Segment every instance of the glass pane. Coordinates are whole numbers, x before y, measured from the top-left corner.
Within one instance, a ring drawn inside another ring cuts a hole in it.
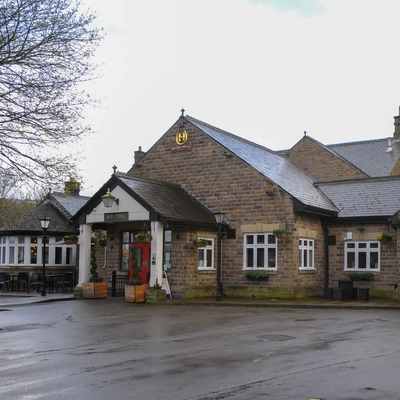
[[[378,256],[378,252],[371,252],[370,255],[370,268],[373,269],[377,269],[378,267],[378,263],[379,259]]]
[[[199,248],[198,251],[198,268],[202,268],[206,265],[203,264],[205,263],[204,256],[204,250],[203,248]]]
[[[375,243],[370,243],[370,248],[378,248],[379,246],[379,244],[374,242]]]
[[[366,266],[367,253],[365,252],[359,252],[358,257],[358,268],[363,269],[365,269],[367,265]]]
[[[247,261],[246,266],[248,268],[253,268],[254,258],[253,249],[246,249],[246,256],[247,254],[246,261]]]
[[[246,244],[252,244],[254,243],[254,239],[253,235],[246,235]]]
[[[71,247],[67,247],[66,250],[66,263],[67,265],[71,264],[72,256],[72,249]]]
[[[24,247],[18,247],[18,264],[24,264]]]
[[[24,244],[25,242],[25,237],[18,237],[18,244]]]
[[[353,243],[348,243],[346,244],[347,248],[350,248],[348,249],[353,248],[351,249],[355,248],[355,244]]]
[[[265,238],[265,236],[263,235],[257,235],[257,244],[264,244]]]
[[[355,253],[353,252],[347,252],[347,268],[355,268]]]
[[[302,250],[299,250],[299,266],[302,267]]]
[[[308,253],[305,249],[303,252],[303,267],[308,267],[308,258],[307,260]]]
[[[62,248],[60,247],[56,247],[55,250],[55,264],[61,264],[62,262]]]
[[[309,253],[309,263],[308,267],[312,268],[313,266],[313,250],[310,250]]]
[[[14,264],[15,260],[15,248],[14,246],[10,246],[9,249],[9,262],[10,264]]]
[[[264,248],[257,248],[257,268],[264,268],[264,264],[265,250]]]
[[[275,244],[277,239],[276,238],[274,235],[268,235],[268,244]]]
[[[32,264],[36,264],[37,262],[37,247],[35,246],[31,246],[30,249],[30,263]]]
[[[363,249],[367,248],[367,243],[359,243],[359,246],[358,247]]]
[[[15,237],[9,237],[9,243],[11,244],[15,244]]]
[[[206,251],[207,259],[207,264],[206,266],[210,268],[212,267],[212,251],[211,249],[207,249]]]
[[[129,243],[129,232],[123,232],[122,235],[122,241],[125,243]]]
[[[172,231],[170,230],[166,231],[165,230],[164,236],[165,240],[164,238],[165,242],[171,242],[172,240],[171,241],[172,235]]]
[[[275,268],[276,266],[276,249],[274,248],[269,248],[268,251],[268,268]]]
[[[122,271],[126,271],[128,270],[129,260],[129,244],[126,243],[122,245],[122,252],[121,265],[121,269]]]

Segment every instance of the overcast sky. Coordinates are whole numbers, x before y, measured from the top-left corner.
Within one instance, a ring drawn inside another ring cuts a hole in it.
[[[87,113],[88,120],[92,121],[95,132],[83,145],[83,158],[80,167],[85,180],[82,195],[92,195],[110,178],[114,163],[122,173],[132,166],[134,152],[140,145],[145,152],[162,136],[179,117],[181,108],[189,115],[274,150],[291,147],[303,137],[303,132],[325,144],[389,137],[393,134],[393,116],[398,114],[400,103],[400,59],[399,44],[400,0],[81,0],[84,4],[98,15],[97,24],[105,28],[106,37],[97,52],[96,59],[102,66],[104,77],[91,83],[89,89],[94,95],[103,99],[101,108]]]

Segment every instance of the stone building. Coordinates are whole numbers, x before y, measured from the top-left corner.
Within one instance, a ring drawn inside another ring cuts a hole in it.
[[[76,244],[67,244],[64,240],[64,235],[76,235],[78,231],[71,221],[72,216],[88,201],[88,197],[79,195],[81,185],[73,180],[65,183],[64,193],[49,193],[39,203],[35,209],[13,222],[0,228],[0,271],[13,273],[24,272],[30,272],[34,274],[32,279],[37,280],[38,274],[42,272],[43,261],[45,261],[47,274],[61,274],[68,271],[77,275],[77,256],[78,252]],[[44,238],[40,220],[44,217],[50,221]],[[46,240],[45,255],[43,253],[43,240]]]
[[[90,238],[94,230],[107,230],[106,275],[110,281],[112,271],[129,279],[132,250],[139,253],[142,269],[142,279],[152,285],[160,282],[166,273],[173,297],[215,296],[217,283],[222,282],[223,296],[279,297],[296,298],[321,295],[356,273],[373,279],[359,282],[358,286],[370,288],[370,296],[396,297],[399,278],[397,235],[400,181],[399,172],[400,138],[399,117],[395,117],[395,132],[393,137],[362,142],[324,145],[306,135],[289,150],[280,152],[273,151],[183,114],[146,153],[139,149],[135,154],[135,163],[127,173],[115,173],[72,218],[80,229],[80,284],[88,274],[90,251]],[[268,273],[268,281],[249,281],[247,272],[256,270]],[[140,243],[136,236],[146,232],[152,233],[151,243]],[[197,248],[193,242],[197,239],[205,239],[203,247]],[[222,223],[217,223],[215,216],[224,215]],[[104,199],[112,201],[105,207]]]

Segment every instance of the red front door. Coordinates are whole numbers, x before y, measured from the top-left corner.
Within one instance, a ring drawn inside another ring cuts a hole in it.
[[[148,284],[149,280],[150,272],[150,259],[151,243],[131,243],[130,246],[129,269],[129,280],[133,282],[132,269],[132,259],[131,255],[133,251],[136,251],[137,260],[141,270],[140,269],[139,275],[141,279],[141,284]]]

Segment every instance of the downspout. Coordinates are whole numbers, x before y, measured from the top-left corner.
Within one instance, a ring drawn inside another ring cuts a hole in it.
[[[329,288],[329,251],[328,236],[329,232],[327,226],[326,220],[323,220],[322,224],[322,228],[324,233],[325,251],[325,288]]]

